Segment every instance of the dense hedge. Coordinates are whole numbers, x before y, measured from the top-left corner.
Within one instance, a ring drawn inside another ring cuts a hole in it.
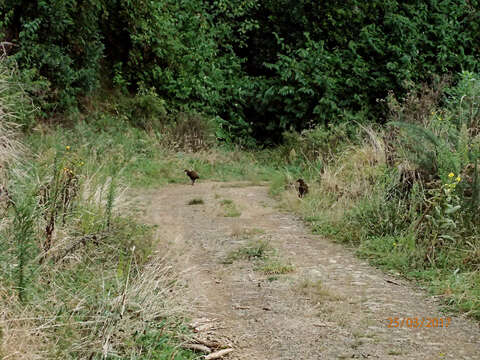
[[[6,0],[0,3],[0,27],[3,31],[0,36],[13,44],[14,58],[33,80],[40,80],[43,85],[35,96],[41,98],[45,109],[54,109],[58,106],[64,109],[74,106],[79,95],[87,94],[96,88],[98,84],[100,69],[100,61],[103,55],[104,47],[98,25],[101,7],[96,1],[46,1]]]
[[[250,54],[260,54],[266,64],[262,72],[259,59],[250,60],[247,72],[265,75],[256,95],[257,101],[251,113],[257,115],[257,119],[269,119],[271,128],[284,128],[293,124],[298,130],[312,123],[325,123],[335,120],[350,120],[366,113],[377,118],[383,110],[377,99],[384,99],[389,90],[402,94],[411,84],[431,80],[433,74],[456,73],[463,69],[477,69],[480,52],[479,1],[450,0],[410,1],[379,1],[343,0],[324,2],[313,1],[277,0],[263,2],[260,11],[271,15],[260,17],[259,28],[251,36]]]
[[[45,88],[41,92],[44,110],[74,107],[78,96],[91,93],[102,80],[131,94],[153,87],[159,96],[165,100],[170,110],[196,110],[218,118],[220,137],[239,135],[246,138],[252,135],[260,140],[277,139],[283,131],[292,128],[299,130],[315,124],[337,121],[363,120],[365,116],[377,119],[382,116],[382,104],[376,100],[384,98],[389,90],[402,94],[411,84],[430,80],[434,74],[456,73],[460,70],[477,70],[480,52],[480,17],[478,0],[383,1],[339,0],[327,2],[288,0],[159,0],[155,1],[137,0],[47,0],[34,2],[23,0],[4,0],[0,5],[0,29],[4,39],[15,44],[9,52],[32,80],[41,80]]]

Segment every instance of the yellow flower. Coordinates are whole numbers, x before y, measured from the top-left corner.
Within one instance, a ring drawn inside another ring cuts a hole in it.
[[[450,173],[449,173],[448,177],[451,178],[452,178],[456,175],[452,172]]]
[[[66,149],[67,151],[70,150],[70,146],[66,146]]]
[[[456,179],[457,182],[460,182],[461,181],[461,177],[459,175]]]

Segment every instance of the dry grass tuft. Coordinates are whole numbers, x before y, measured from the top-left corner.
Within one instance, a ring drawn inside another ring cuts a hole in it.
[[[141,334],[153,323],[162,321],[171,322],[183,316],[187,312],[176,299],[181,298],[181,288],[174,283],[177,277],[165,258],[157,254],[151,258],[149,263],[141,269],[135,269],[139,273],[130,283],[126,282],[122,293],[109,303],[109,308],[115,310],[119,316],[117,317],[108,316],[101,319],[103,331],[100,335],[102,353],[104,357],[114,355],[116,350],[123,347],[134,333]]]
[[[230,264],[238,260],[263,260],[267,258],[274,250],[271,245],[269,241],[265,239],[258,239],[254,240],[250,240],[247,244],[236,249],[231,251],[226,257],[224,261],[225,264]]]
[[[265,234],[265,230],[257,228],[250,228],[246,227],[243,225],[238,223],[234,223],[231,227],[231,234],[229,234],[233,237],[245,238],[249,238],[256,235],[261,235]]]
[[[64,356],[76,354],[81,359],[101,354],[105,359],[122,354],[128,354],[133,357],[140,355],[142,350],[132,346],[127,348],[125,344],[132,344],[132,334],[142,334],[152,324],[164,321],[167,327],[186,313],[184,308],[178,301],[181,297],[181,287],[175,284],[176,276],[165,257],[155,254],[147,265],[138,268],[133,262],[126,280],[119,285],[119,291],[116,297],[109,296],[106,289],[101,290],[100,298],[93,302],[93,294],[88,291],[80,291],[73,293],[56,279],[55,273],[59,274],[67,269],[61,264],[50,270],[45,280],[52,283],[40,285],[53,288],[48,300],[40,303],[36,302],[25,305],[18,303],[17,296],[4,288],[0,289],[1,298],[0,307],[0,324],[2,331],[0,353],[3,359],[44,359],[55,354]],[[98,285],[111,283],[111,274],[99,272]],[[57,315],[65,306],[72,313],[68,319]],[[71,334],[66,338],[60,340],[69,342],[67,348],[59,347],[60,335]]]
[[[0,172],[9,164],[14,161],[18,161],[21,154],[24,150],[24,146],[19,140],[19,126],[11,122],[7,121],[9,115],[2,108],[1,97],[0,100],[0,168]]]
[[[5,167],[9,165],[12,161],[18,161],[20,155],[25,149],[23,145],[19,140],[19,130],[20,126],[15,122],[19,120],[18,109],[21,108],[25,111],[26,102],[33,110],[33,106],[22,88],[12,80],[15,69],[12,69],[5,65],[4,59],[0,57],[0,145],[0,181],[4,179],[4,173]]]
[[[336,156],[335,160],[328,163],[320,169],[316,169],[310,179],[308,196],[301,200],[298,197],[295,188],[292,184],[295,178],[291,173],[287,172],[280,179],[283,190],[280,197],[280,207],[286,209],[303,214],[304,218],[327,223],[335,222],[341,219],[346,211],[354,206],[358,199],[371,194],[376,185],[376,181],[383,172],[385,167],[385,148],[382,134],[368,127],[362,128],[367,136],[362,145],[352,145],[345,147],[343,151]]]
[[[241,216],[241,212],[233,201],[229,199],[224,199],[220,201],[220,212],[221,216],[228,217],[237,217]]]
[[[342,299],[342,297],[336,294],[331,290],[324,286],[321,280],[304,279],[297,284],[297,288],[298,292],[312,301],[316,303],[322,303],[330,301],[338,301]]]
[[[42,325],[45,325],[47,319],[42,319],[33,314],[29,308],[23,308],[18,301],[18,297],[9,290],[2,286],[0,289],[0,326],[1,330],[0,343],[0,355],[2,359],[12,359],[33,360],[46,358],[48,347],[48,340],[46,335],[42,330]]]
[[[199,205],[204,204],[204,200],[201,198],[194,198],[187,202],[187,205]]]

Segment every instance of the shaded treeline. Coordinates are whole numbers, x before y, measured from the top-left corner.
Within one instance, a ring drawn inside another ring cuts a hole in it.
[[[53,111],[75,109],[83,98],[99,88],[120,89],[127,95],[155,94],[154,101],[161,101],[169,114],[183,111],[200,113],[216,120],[218,137],[225,139],[257,140],[263,143],[280,140],[283,131],[291,129],[300,130],[329,122],[380,121],[385,118],[385,105],[377,99],[384,99],[390,90],[401,97],[416,84],[432,80],[435,75],[478,69],[480,36],[478,4],[477,0],[383,1],[332,1],[328,2],[279,0],[217,0],[211,1],[191,0],[127,1],[111,0],[45,1],[5,0],[0,7],[0,36],[12,45],[5,46],[11,59],[18,62],[31,91],[47,116]]]

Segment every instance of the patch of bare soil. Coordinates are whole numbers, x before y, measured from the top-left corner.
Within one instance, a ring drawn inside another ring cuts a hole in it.
[[[406,281],[395,279],[359,260],[347,249],[318,236],[312,235],[303,223],[292,215],[281,213],[274,208],[276,202],[268,197],[266,187],[237,183],[200,182],[194,185],[174,185],[137,194],[137,201],[145,205],[144,222],[158,225],[159,248],[171,253],[172,262],[187,287],[186,298],[199,335],[225,346],[235,348],[226,358],[233,359],[431,359],[480,359],[480,329],[477,323],[461,317],[443,314],[433,298]],[[278,275],[261,271],[262,265],[270,260],[257,259],[261,254],[253,252],[251,244],[268,243],[270,256],[277,259],[277,264],[293,265],[293,271]],[[451,317],[448,327],[427,328],[427,319],[422,328],[402,327],[388,327],[388,318],[444,318]],[[202,199],[204,204],[188,205],[191,199]],[[233,203],[238,214],[230,212]]]

